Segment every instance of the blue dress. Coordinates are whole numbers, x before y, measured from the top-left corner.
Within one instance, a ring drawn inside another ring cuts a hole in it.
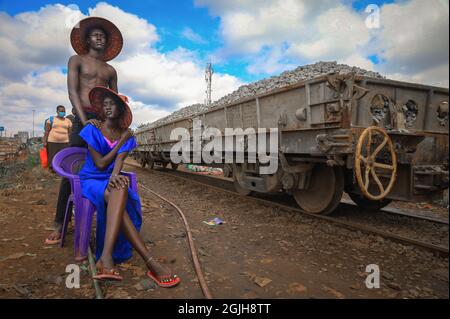
[[[106,189],[115,164],[115,160],[103,171],[97,168],[90,152],[89,151],[84,165],[79,173],[82,192],[82,196],[90,200],[96,208],[97,214],[96,241],[96,257],[98,261],[103,250],[106,227],[107,206],[104,200],[104,194]],[[103,156],[107,155],[113,148],[106,140],[100,129],[88,123],[79,134],[86,142],[89,146]],[[128,197],[126,205],[126,210],[130,218],[139,233],[142,223],[141,203],[137,193],[128,188]],[[132,245],[126,238],[124,234],[120,232],[114,247],[113,255],[114,263],[120,263],[132,258]],[[129,152],[136,147],[136,142],[134,136],[126,141],[124,145],[119,150],[117,154],[125,152]]]

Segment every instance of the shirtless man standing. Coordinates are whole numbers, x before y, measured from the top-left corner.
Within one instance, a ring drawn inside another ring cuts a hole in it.
[[[99,128],[100,122],[95,118],[100,111],[91,106],[89,99],[89,93],[92,88],[96,86],[101,86],[108,87],[113,91],[118,92],[116,70],[106,62],[116,57],[120,52],[123,45],[123,41],[121,33],[117,27],[112,23],[105,19],[97,17],[89,17],[79,22],[73,29],[71,33],[71,44],[77,55],[70,57],[68,64],[68,73],[67,78],[69,99],[74,109],[76,114],[74,118],[70,140],[70,146],[87,147],[86,143],[78,134],[86,124],[90,123]],[[68,179],[63,178],[60,187],[55,218],[55,230],[44,240],[48,244],[55,244],[60,242],[61,238],[61,231],[65,213],[67,202],[71,192],[70,184]]]

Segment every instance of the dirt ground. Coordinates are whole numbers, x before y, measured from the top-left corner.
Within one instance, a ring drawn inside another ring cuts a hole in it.
[[[176,203],[186,213],[208,284],[215,298],[449,298],[449,269],[448,260],[408,246],[392,243],[380,237],[355,232],[243,198],[205,188],[158,172],[127,167],[127,171],[137,171],[139,182]],[[66,289],[66,265],[73,264],[72,233],[68,234],[65,247],[44,245],[44,239],[51,230],[58,191],[60,178],[35,166],[23,173],[14,186],[0,190],[0,298],[95,298],[94,290],[85,264],[81,265],[81,288]],[[194,272],[182,223],[176,211],[167,204],[141,188],[139,192],[142,203],[144,222],[141,233],[152,253],[182,278],[181,284],[171,289],[160,288],[146,278],[144,264],[137,254],[128,262],[119,266],[124,278],[122,282],[101,284],[106,298],[203,298]],[[379,289],[368,289],[365,284],[368,264],[378,264],[381,273]],[[203,222],[220,217],[226,223],[216,226],[210,226]]]

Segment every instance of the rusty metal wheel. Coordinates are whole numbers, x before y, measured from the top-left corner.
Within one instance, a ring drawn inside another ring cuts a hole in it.
[[[233,176],[233,170],[232,165],[228,164],[224,164],[223,169],[223,175],[224,177],[229,178]]]
[[[324,165],[316,165],[312,170],[309,183],[307,189],[298,189],[293,192],[293,196],[300,208],[306,212],[314,214],[320,214],[324,215],[329,214],[334,211],[339,204],[344,190],[344,175],[342,169],[339,167],[332,167]]]
[[[142,168],[146,168],[145,167],[147,163],[145,155],[141,154],[143,155],[140,155],[140,159],[139,161]]]
[[[154,169],[154,163],[155,165],[154,160],[150,159],[149,159],[147,163],[149,168],[152,169]]]
[[[180,164],[171,163],[171,167],[173,170],[177,170],[179,165]]]
[[[369,200],[378,201],[384,199],[392,189],[396,180],[397,172],[397,159],[394,147],[392,142],[385,130],[379,127],[373,126],[365,129],[360,136],[357,145],[355,155],[355,174],[358,185],[363,195]],[[384,158],[382,163],[377,161],[377,157],[384,148],[387,148],[386,154],[391,155]],[[374,194],[374,190],[370,188],[371,184],[371,177],[378,189],[378,194]],[[380,175],[388,179],[387,186],[383,185],[380,179]],[[379,138],[377,137],[381,137],[381,143]]]
[[[252,191],[246,188],[245,188],[239,184],[239,183],[235,178],[234,182],[234,186],[236,191],[237,192],[241,195],[245,196],[249,196],[252,192]]]
[[[233,177],[235,190],[241,195],[246,196],[250,195],[252,192],[251,190],[242,185],[243,184],[242,179],[243,174],[242,170],[242,166],[238,164],[234,164],[236,165],[233,165]]]

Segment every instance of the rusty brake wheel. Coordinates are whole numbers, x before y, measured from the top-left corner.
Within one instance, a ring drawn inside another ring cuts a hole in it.
[[[357,145],[355,156],[355,174],[358,185],[363,195],[368,199],[375,201],[384,199],[392,189],[396,180],[397,170],[397,159],[394,147],[392,142],[385,130],[379,127],[373,126],[365,129],[360,136]],[[377,162],[377,157],[385,147],[387,147],[387,151],[390,155],[390,159],[384,159],[385,163]],[[374,194],[372,189],[370,189],[371,183],[371,176],[379,191],[379,194]],[[384,172],[383,176],[387,176],[388,178],[387,186],[384,186],[379,177]],[[381,143],[373,138],[380,135],[382,139]]]

